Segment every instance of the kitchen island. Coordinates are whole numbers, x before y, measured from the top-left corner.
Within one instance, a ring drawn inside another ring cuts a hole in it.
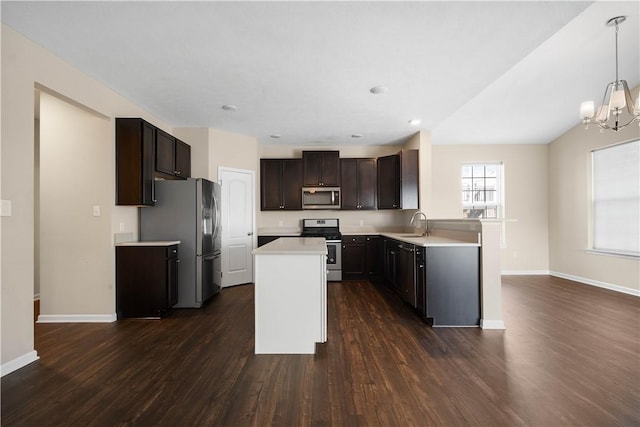
[[[316,343],[326,342],[326,308],[327,304],[326,289],[326,262],[327,248],[324,238],[301,238],[292,237],[278,239],[254,250],[255,272],[255,354],[314,354]]]

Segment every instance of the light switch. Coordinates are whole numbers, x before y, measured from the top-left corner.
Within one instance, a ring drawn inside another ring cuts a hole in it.
[[[4,217],[8,217],[12,216],[12,201],[10,200],[1,200],[0,209],[0,216]]]
[[[100,206],[98,205],[94,205],[93,208],[93,216],[96,217],[100,217],[101,213],[100,212]]]

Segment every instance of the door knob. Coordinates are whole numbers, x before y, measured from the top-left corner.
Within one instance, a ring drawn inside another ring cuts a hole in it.
[[[247,236],[252,236],[253,234],[253,232],[249,232],[248,231]]]

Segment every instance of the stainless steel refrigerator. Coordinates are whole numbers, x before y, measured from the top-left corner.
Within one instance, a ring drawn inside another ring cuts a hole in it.
[[[155,181],[155,197],[157,201],[154,207],[144,207],[140,209],[140,240],[180,240],[179,253],[180,263],[178,269],[178,303],[173,307],[180,308],[198,308],[221,289],[221,268],[220,255],[221,251],[220,212],[220,185],[199,177],[198,179]]]

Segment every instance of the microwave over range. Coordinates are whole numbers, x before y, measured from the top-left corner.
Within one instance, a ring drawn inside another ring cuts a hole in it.
[[[302,187],[302,209],[340,209],[341,204],[340,201],[340,187]]]

